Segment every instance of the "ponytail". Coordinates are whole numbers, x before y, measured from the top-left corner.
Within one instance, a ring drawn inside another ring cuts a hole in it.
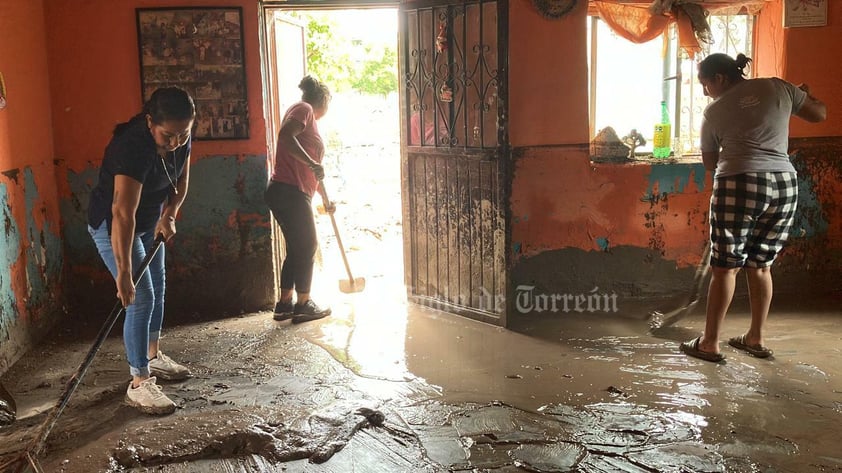
[[[701,77],[711,78],[717,74],[721,74],[727,77],[730,81],[734,82],[745,78],[745,69],[752,60],[743,54],[738,54],[736,60],[726,54],[720,53],[715,53],[708,56],[699,63],[698,70]]]

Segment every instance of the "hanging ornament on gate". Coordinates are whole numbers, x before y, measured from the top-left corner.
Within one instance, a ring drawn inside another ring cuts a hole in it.
[[[442,84],[439,93],[439,100],[442,102],[446,102],[448,103],[453,101],[453,93],[451,88],[446,84]]]
[[[447,27],[446,22],[443,21],[439,23],[439,30],[435,40],[436,49],[440,54],[447,50],[448,44],[447,31]]]

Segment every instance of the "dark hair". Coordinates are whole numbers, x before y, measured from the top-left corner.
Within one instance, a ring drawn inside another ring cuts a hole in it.
[[[186,91],[178,87],[172,86],[157,89],[153,92],[150,98],[144,105],[143,110],[128,121],[117,125],[114,130],[114,135],[120,134],[132,124],[139,120],[145,119],[146,114],[150,116],[153,123],[158,124],[173,120],[178,121],[194,119],[196,115],[195,106],[193,99]]]
[[[302,101],[306,102],[314,106],[320,106],[325,104],[330,98],[331,94],[328,88],[325,84],[309,75],[306,75],[301,81],[298,86],[302,91]]]
[[[753,60],[742,53],[738,54],[735,60],[726,54],[720,53],[715,53],[708,56],[698,64],[699,77],[711,78],[717,74],[725,75],[731,81],[737,81],[745,77],[745,67]]]

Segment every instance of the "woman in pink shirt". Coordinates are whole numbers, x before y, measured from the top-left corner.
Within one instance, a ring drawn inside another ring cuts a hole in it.
[[[291,319],[294,324],[326,317],[332,312],[329,308],[320,308],[310,297],[310,293],[317,242],[316,230],[311,201],[314,194],[318,191],[322,197],[327,211],[331,213],[336,209],[324,198],[323,188],[319,185],[324,176],[322,162],[324,154],[324,145],[317,126],[317,121],[326,114],[331,97],[329,89],[321,82],[308,75],[301,80],[299,87],[303,92],[301,101],[291,106],[284,116],[278,138],[274,171],[265,195],[266,202],[280,226],[286,242],[286,257],[282,266],[281,281],[281,297],[275,308],[274,319],[279,321]],[[293,305],[293,291],[297,297]]]

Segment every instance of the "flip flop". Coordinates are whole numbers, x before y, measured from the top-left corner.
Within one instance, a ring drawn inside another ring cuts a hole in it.
[[[760,358],[767,358],[773,355],[773,351],[766,347],[758,344],[754,345],[745,344],[745,334],[729,339],[728,343],[734,348],[745,351],[754,356]]]
[[[712,362],[718,363],[725,360],[725,356],[720,353],[713,353],[700,350],[698,347],[701,337],[698,337],[688,342],[684,342],[680,344],[680,350],[689,356]]]

